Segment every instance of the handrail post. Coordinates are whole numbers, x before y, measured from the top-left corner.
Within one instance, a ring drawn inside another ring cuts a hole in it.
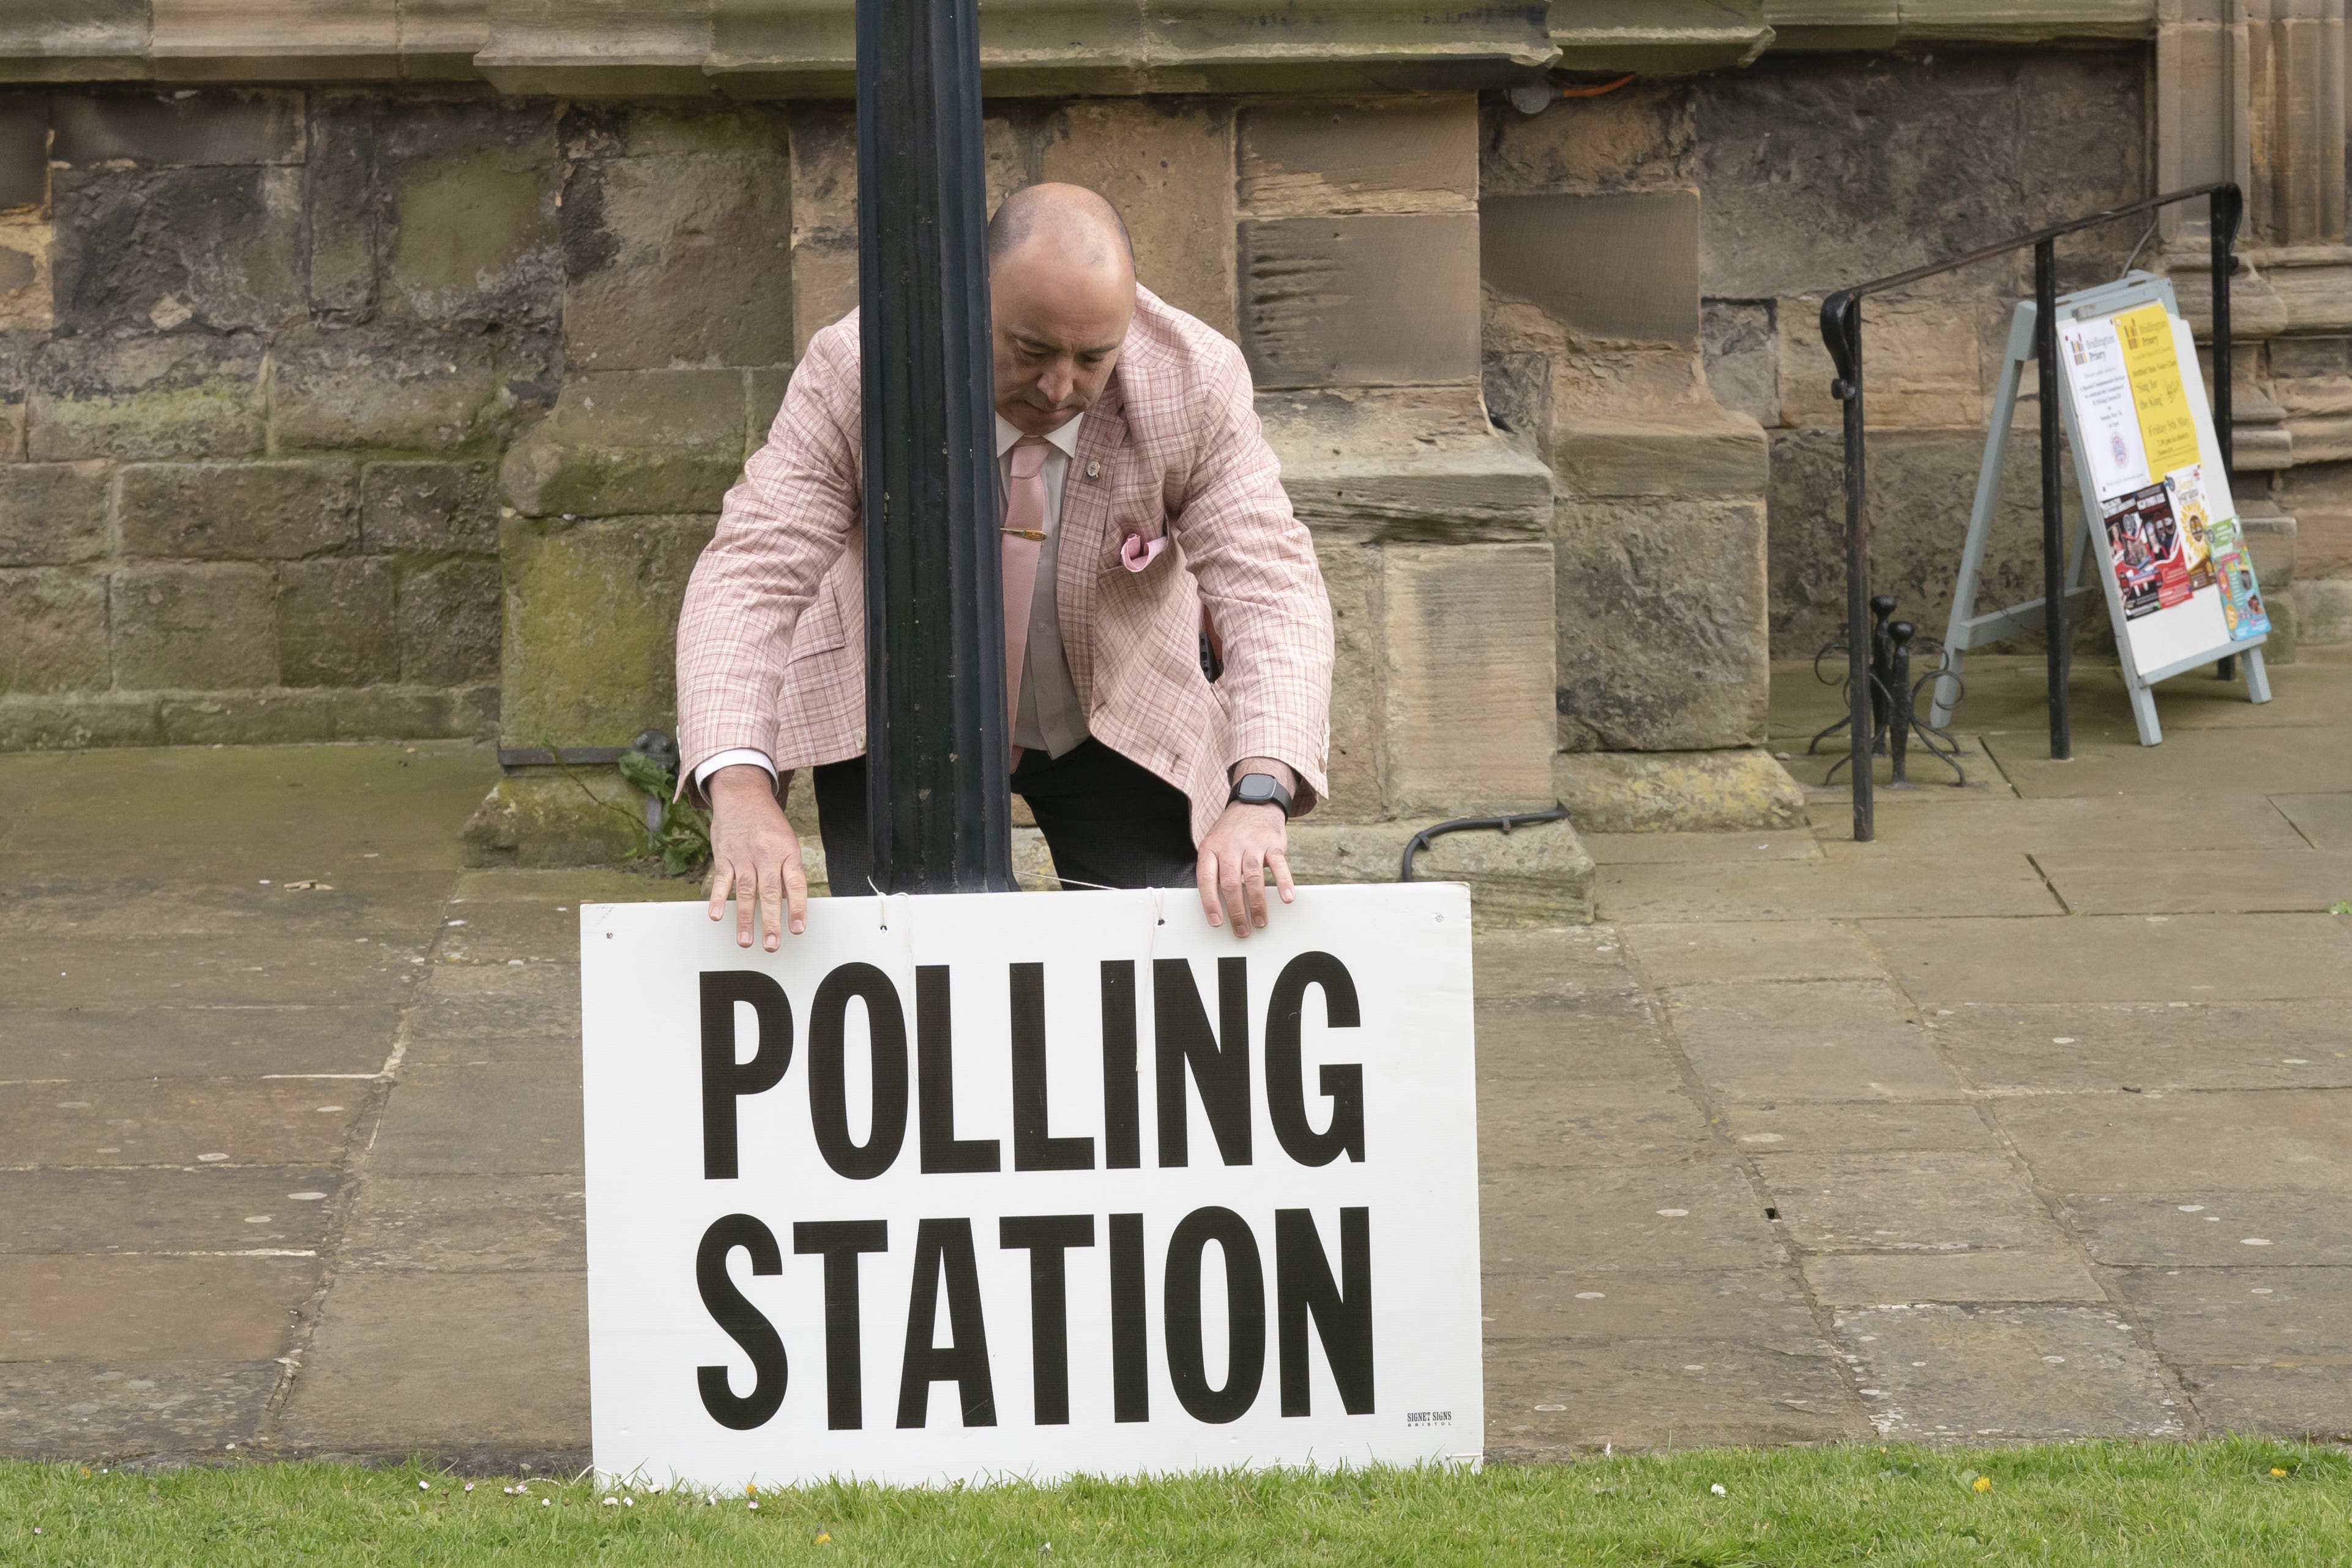
[[[2036,338],[2042,532],[2044,606],[2051,756],[2054,761],[2071,758],[2071,723],[2069,709],[2069,631],[2065,603],[2065,561],[2059,445],[2059,370],[2055,318],[2056,279],[2053,239],[2045,239],[2035,245]]]
[[[2242,217],[2243,197],[2235,184],[2220,186],[2210,196],[2213,379],[2212,410],[2225,480],[2230,480],[2234,459],[2231,380],[2231,278],[2234,268],[2231,250]]]
[[[1825,299],[1821,314],[1822,335],[1838,372],[1831,391],[1843,405],[1847,541],[1847,639],[1849,654],[1850,762],[1854,841],[1866,843],[1874,837],[1872,761],[1874,732],[1867,522],[1860,301],[1850,289]]]

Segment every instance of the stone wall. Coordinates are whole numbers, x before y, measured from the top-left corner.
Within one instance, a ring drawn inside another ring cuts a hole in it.
[[[1914,56],[1769,56],[1744,72],[1697,79],[1686,89],[1697,184],[1706,379],[1720,399],[1758,419],[1770,436],[1770,628],[1773,657],[1802,659],[1836,637],[1845,614],[1842,415],[1818,321],[1822,296],[1843,286],[1960,254],[2002,237],[2149,195],[2145,100],[2149,52],[2144,47],[1942,50]],[[2030,251],[1866,301],[1864,312],[1874,585],[1932,635],[1944,626],[2014,301],[2032,293]],[[1989,602],[2010,603],[2041,595],[2038,418],[2027,374],[1984,584]],[[2113,277],[2144,231],[2128,222],[2066,240],[2059,250],[2061,290]]]
[[[494,719],[500,639],[495,461],[501,446],[552,395],[562,283],[553,108],[467,96],[420,98],[266,90],[159,94],[85,89],[0,94],[0,157],[13,206],[1,228],[0,360],[0,745],[478,733]]]

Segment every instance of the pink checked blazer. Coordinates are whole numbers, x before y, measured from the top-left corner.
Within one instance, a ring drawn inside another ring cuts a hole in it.
[[[1331,615],[1308,531],[1294,516],[1254,409],[1252,384],[1238,349],[1211,328],[1139,287],[1137,309],[1114,373],[1085,421],[1064,494],[1056,582],[1065,651],[1094,736],[1188,794],[1196,842],[1225,807],[1230,765],[1248,756],[1278,759],[1300,774],[1302,809],[1327,790],[1328,710],[1334,653]],[[757,748],[785,770],[845,760],[865,752],[860,348],[856,311],[813,337],[764,446],[726,498],[719,527],[691,575],[678,630],[677,668],[683,772],[723,749]],[[1202,674],[1196,644],[1204,609],[1223,647],[1223,674],[1213,686]],[[1129,534],[1173,542],[1139,574],[1120,564],[1120,544]]]

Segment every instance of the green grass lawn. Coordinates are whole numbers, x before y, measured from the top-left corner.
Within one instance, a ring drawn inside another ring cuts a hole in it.
[[[1492,1466],[1481,1473],[1386,1470],[1213,1476],[1165,1481],[920,1491],[837,1486],[718,1499],[541,1481],[457,1478],[432,1468],[259,1463],[148,1476],[68,1465],[0,1464],[0,1564],[463,1563],[1211,1563],[1655,1564],[1688,1568],[1810,1564],[2330,1564],[2352,1563],[2352,1464],[2342,1448],[2231,1438],[2195,1446],[2101,1443],[1975,1451],[1901,1447],[1695,1451],[1550,1466]]]

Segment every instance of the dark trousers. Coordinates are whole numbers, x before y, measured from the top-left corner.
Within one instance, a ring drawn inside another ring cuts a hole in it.
[[[1118,888],[1190,887],[1194,883],[1195,852],[1190,831],[1191,805],[1184,793],[1097,740],[1089,739],[1057,759],[1038,749],[1025,752],[1011,780],[1013,792],[1024,797],[1049,848],[1057,875],[1068,884]],[[865,758],[814,767],[814,787],[831,890],[845,897],[866,889],[871,866]]]

